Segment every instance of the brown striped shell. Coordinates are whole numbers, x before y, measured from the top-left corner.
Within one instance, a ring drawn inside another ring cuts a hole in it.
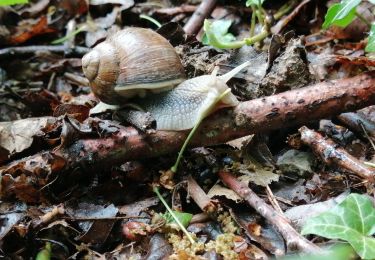
[[[124,101],[137,96],[143,97],[149,92],[159,92],[170,89],[177,85],[185,80],[185,72],[180,60],[172,45],[163,37],[157,33],[149,29],[139,28],[127,28],[116,33],[95,47],[82,58],[82,65],[85,76],[89,79],[92,90],[97,97],[102,101],[108,104],[124,104]]]

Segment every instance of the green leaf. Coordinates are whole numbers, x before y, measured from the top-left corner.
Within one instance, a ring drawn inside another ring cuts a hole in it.
[[[28,0],[0,0],[0,6],[7,5],[22,4],[28,3]]]
[[[362,0],[342,0],[341,2],[333,5],[329,8],[325,17],[325,20],[322,27],[325,29],[332,25],[336,25],[341,27],[345,27],[351,23],[356,16],[355,14],[356,12],[356,8]]]
[[[38,252],[38,254],[36,256],[35,260],[50,260],[51,258],[51,254],[52,250],[51,243],[49,242],[47,242],[45,246],[45,248]]]
[[[263,5],[261,4],[263,4],[265,0],[247,0],[246,2],[246,6],[249,7],[252,5],[255,5],[259,7]]]
[[[277,259],[281,260],[331,260],[335,259],[346,260],[355,259],[356,255],[357,256],[350,245],[345,243],[346,244],[335,244],[331,246],[328,247],[330,248],[322,248],[323,250],[324,251],[320,254],[307,254],[287,255],[283,257]]]
[[[375,52],[375,24],[372,24],[370,32],[368,39],[368,41],[367,45],[365,49],[366,52]]]
[[[214,20],[208,28],[207,26],[208,33],[211,33],[215,35],[217,39],[221,41],[222,42],[230,42],[236,40],[236,39],[231,33],[227,33],[233,21],[229,20]],[[206,33],[203,37],[202,42],[203,43],[209,46],[210,42],[210,41]]]
[[[177,211],[173,211],[174,214],[183,226],[186,227],[188,226],[191,220],[193,215],[189,213],[181,212]],[[164,219],[165,219],[168,224],[173,223],[177,224],[172,215],[168,212],[162,215]]]
[[[245,43],[244,41],[236,41],[236,38],[232,34],[228,33],[229,28],[231,25],[232,21],[228,20],[215,20],[213,23],[206,19],[204,22],[204,28],[205,34],[202,41],[205,45],[210,45],[216,48],[223,49],[238,48],[242,47]]]
[[[351,194],[340,204],[328,211],[308,220],[302,230],[302,234],[313,234],[332,239],[341,239],[349,242],[354,249],[362,259],[375,259],[375,238],[371,237],[375,231],[375,210],[370,199],[365,196],[357,194]]]

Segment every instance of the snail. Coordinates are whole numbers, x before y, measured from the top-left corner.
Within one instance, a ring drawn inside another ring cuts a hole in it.
[[[191,79],[185,79],[184,69],[178,56],[173,47],[167,40],[157,33],[149,29],[137,28],[129,28],[118,32],[99,44],[82,58],[82,65],[85,76],[89,79],[93,93],[103,102],[117,108],[126,104],[135,104],[143,110],[151,113],[152,117],[156,120],[157,130],[172,130],[177,131],[191,129],[198,125],[205,117],[219,108],[236,106],[239,102],[225,83],[250,63],[248,61],[222,76],[217,76],[217,69],[210,75],[199,76]]]
[[[121,105],[129,99],[136,97],[143,97],[150,92],[158,92],[168,90],[186,79],[184,69],[179,58],[172,45],[163,37],[157,33],[149,29],[139,28],[127,28],[116,33],[109,37],[103,42],[99,44],[82,58],[82,66],[84,74],[89,81],[92,91],[102,102],[112,105]]]

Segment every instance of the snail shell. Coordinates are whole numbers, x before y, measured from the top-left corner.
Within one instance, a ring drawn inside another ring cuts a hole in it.
[[[137,96],[143,97],[149,92],[157,93],[163,91],[168,90],[185,80],[185,72],[180,60],[172,45],[163,37],[157,33],[149,29],[139,28],[127,28],[116,33],[95,47],[82,58],[82,65],[85,76],[89,79],[91,88],[95,95],[102,101],[107,104],[120,105],[124,104],[124,101]]]

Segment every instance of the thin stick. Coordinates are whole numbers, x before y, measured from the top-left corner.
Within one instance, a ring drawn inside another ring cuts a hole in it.
[[[238,181],[234,176],[227,172],[221,171],[219,174],[220,179],[230,188],[238,194],[242,198],[262,216],[276,228],[281,234],[285,240],[289,248],[293,249],[295,247],[304,252],[309,253],[315,253],[322,252],[320,248],[312,243],[302,236],[292,227],[287,219],[282,215],[276,211],[267,204],[260,198],[248,187],[243,183]]]
[[[76,46],[72,48],[66,48],[66,46],[62,45],[39,45],[35,46],[29,46],[15,47],[11,47],[5,48],[0,50],[0,57],[4,57],[14,55],[21,55],[19,56],[26,55],[35,54],[35,52],[45,52],[47,51],[61,54],[77,56],[82,56],[87,53],[90,49],[85,47],[77,46]]]
[[[205,18],[209,16],[216,6],[217,0],[203,0],[184,27],[184,31],[188,34],[192,35],[196,35],[198,33],[202,26]]]
[[[272,204],[275,209],[276,210],[281,214],[283,214],[283,212],[274,195],[272,191],[269,186],[270,185],[266,185],[266,191],[271,204]]]
[[[322,135],[304,126],[299,129],[301,136],[302,142],[311,147],[316,154],[320,156],[323,161],[329,165],[334,165],[344,169],[362,178],[371,182],[375,182],[375,170],[369,168],[356,158],[348,153],[344,149],[339,147],[331,140],[322,136]]]
[[[372,147],[375,152],[375,145],[374,143],[368,134],[362,122],[361,121],[357,122],[359,123],[366,137],[369,141],[372,146]]]

